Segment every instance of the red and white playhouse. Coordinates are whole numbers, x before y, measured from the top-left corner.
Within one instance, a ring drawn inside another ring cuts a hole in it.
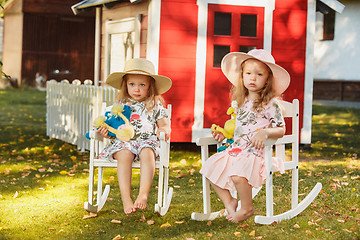
[[[112,71],[121,71],[125,60],[130,57],[145,57],[154,63],[159,74],[171,77],[173,84],[171,90],[164,95],[165,100],[173,106],[172,121],[172,142],[193,142],[196,138],[210,133],[209,129],[213,123],[222,126],[229,117],[226,112],[230,104],[229,94],[230,84],[222,73],[220,67],[221,58],[229,52],[240,51],[246,52],[254,48],[263,48],[271,52],[277,63],[286,69],[291,75],[291,84],[282,97],[289,102],[296,97],[300,102],[300,113],[301,143],[311,143],[312,94],[313,80],[313,53],[316,11],[326,12],[327,7],[341,13],[345,6],[335,0],[117,0],[85,0],[73,6],[74,14],[81,14],[81,10],[96,8],[95,82],[104,81]]]

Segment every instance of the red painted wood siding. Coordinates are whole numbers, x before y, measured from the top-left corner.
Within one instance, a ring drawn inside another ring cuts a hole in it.
[[[192,128],[194,121],[195,74],[196,64],[196,48],[198,8],[196,4],[196,0],[162,0],[161,13],[160,36],[159,63],[159,74],[167,76],[171,78],[173,83],[172,87],[169,92],[163,94],[166,102],[172,104],[173,108],[172,117],[172,142],[191,142]]]
[[[299,99],[300,105],[300,129],[302,128],[303,122],[304,85],[305,81],[305,68],[306,46],[307,9],[307,1],[301,0],[276,0],[273,18],[273,28],[272,49],[272,53],[277,63],[286,69],[290,73],[291,81],[289,88],[284,92],[284,100],[291,101],[296,98]]]
[[[195,83],[197,22],[198,8],[196,4],[196,0],[162,0],[161,13],[159,65],[159,74],[169,76],[173,82],[173,86],[169,92],[164,95],[165,100],[173,105],[172,132],[172,141],[177,142],[191,142],[191,130],[194,120],[193,109],[194,105]],[[307,1],[301,0],[276,0],[276,4],[273,19],[272,53],[277,63],[286,69],[291,74],[291,81],[290,86],[284,94],[284,99],[290,101],[295,98],[300,99],[300,127],[302,127],[304,94],[305,66],[307,11]],[[224,107],[225,114],[227,107]]]

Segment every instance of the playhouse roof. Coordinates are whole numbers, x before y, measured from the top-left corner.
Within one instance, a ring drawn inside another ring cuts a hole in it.
[[[336,0],[318,0],[323,3],[335,11],[339,13],[343,13],[342,12],[345,6],[343,4]]]
[[[84,0],[80,2],[76,4],[75,4],[71,7],[73,12],[75,15],[79,13],[79,12],[88,8],[96,7],[102,5],[110,5],[116,2],[120,2],[129,1],[127,0]],[[130,0],[130,2],[134,2],[134,0]]]

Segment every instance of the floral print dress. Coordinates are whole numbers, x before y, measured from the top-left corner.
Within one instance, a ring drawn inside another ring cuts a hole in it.
[[[236,109],[237,112],[234,136],[234,141],[225,151],[217,153],[210,157],[204,164],[200,172],[213,183],[224,189],[232,190],[236,190],[234,185],[231,180],[231,176],[240,176],[246,178],[251,186],[258,188],[265,182],[267,175],[265,169],[264,149],[256,149],[251,146],[251,140],[261,129],[284,126],[285,124],[281,109],[278,100],[274,98],[266,105],[264,106],[261,112],[252,111],[253,101],[246,99],[241,108]],[[272,158],[273,167],[273,171],[277,171],[284,172],[284,166],[282,160],[277,158]]]
[[[136,156],[133,160],[138,161],[138,157],[140,153],[143,148],[148,147],[154,150],[155,155],[158,156],[159,152],[159,141],[156,134],[157,121],[167,116],[165,109],[159,101],[152,110],[146,110],[144,101],[134,101],[129,99],[128,101],[131,105],[131,112],[130,123],[133,127],[135,132],[134,137],[127,142],[119,140],[120,139],[113,138],[108,146],[99,154],[99,158],[106,159],[113,159],[113,154],[123,149],[127,149],[131,151]]]

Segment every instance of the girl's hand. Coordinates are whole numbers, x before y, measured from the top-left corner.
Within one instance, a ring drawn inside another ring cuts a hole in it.
[[[165,134],[165,140],[168,141],[170,137],[171,130],[169,122],[167,118],[162,118],[157,121],[158,128],[156,133],[158,138],[160,139],[160,132],[164,132]]]
[[[278,127],[262,129],[252,138],[252,144],[251,146],[257,149],[261,149],[265,147],[265,143],[268,138],[281,138],[285,133],[285,126],[282,126]]]
[[[108,133],[108,128],[106,127],[101,127],[97,129],[96,132],[100,134],[103,138],[109,138]]]
[[[223,133],[217,131],[213,131],[211,132],[213,137],[214,137],[214,139],[220,142],[224,140],[225,139],[225,135],[224,137]]]
[[[251,141],[252,141],[252,145],[251,146],[257,149],[261,149],[264,148],[266,140],[268,139],[268,132],[263,129],[262,129],[253,137]]]
[[[156,133],[159,140],[160,138],[160,132],[164,132],[165,134],[165,140],[168,141],[170,137],[171,130],[170,128],[162,127],[163,128],[159,128],[157,129],[157,133]]]

